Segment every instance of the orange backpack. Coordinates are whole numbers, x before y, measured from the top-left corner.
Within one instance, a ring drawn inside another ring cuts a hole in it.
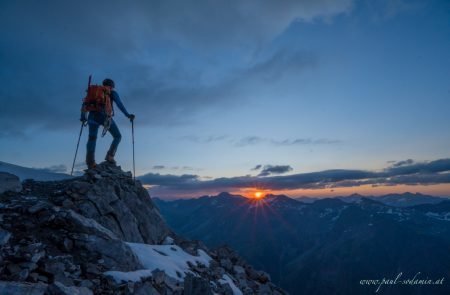
[[[87,92],[86,96],[83,100],[82,109],[83,112],[105,112],[108,117],[113,117],[113,112],[110,95],[111,95],[111,91],[109,87],[105,86],[97,85],[91,85],[91,76],[89,76],[88,88],[86,92]]]

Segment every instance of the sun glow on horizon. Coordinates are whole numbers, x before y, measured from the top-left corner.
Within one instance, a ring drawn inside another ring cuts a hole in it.
[[[254,197],[258,199],[263,197],[263,192],[259,191],[257,191],[254,193]]]

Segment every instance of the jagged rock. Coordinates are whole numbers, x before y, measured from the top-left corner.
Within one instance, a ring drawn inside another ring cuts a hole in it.
[[[260,283],[264,284],[268,282],[269,280],[270,282],[270,275],[265,272],[261,271],[258,272],[258,277],[257,279]]]
[[[93,253],[100,255],[105,262],[104,263],[105,267],[109,269],[114,270],[130,271],[143,268],[135,255],[131,250],[128,245],[121,240],[116,239],[114,240],[105,239],[94,235],[89,235],[85,236],[80,236],[74,240],[77,247],[82,247]]]
[[[71,239],[65,238],[63,244],[65,250],[69,252],[70,251],[73,249],[73,241]]]
[[[29,275],[30,279],[34,282],[37,282],[38,280],[38,278],[39,274],[35,272],[34,272]]]
[[[38,203],[28,209],[28,212],[32,214],[38,213],[39,211],[43,210],[49,206],[49,204],[44,202],[38,202]]]
[[[27,269],[22,269],[15,277],[16,280],[19,281],[24,281],[28,278],[29,274],[29,270]]]
[[[36,269],[37,269],[38,265],[36,263],[30,262],[23,262],[25,263],[21,263],[20,266],[23,269],[29,269],[27,270],[32,271]]]
[[[65,208],[74,208],[74,204],[71,200],[67,199],[62,202],[62,206]]]
[[[193,275],[189,274],[185,277],[184,284],[184,294],[187,295],[198,295],[202,294],[206,295],[213,294],[210,286],[209,281],[199,277],[194,277]]]
[[[37,295],[44,295],[47,289],[47,285],[43,284],[22,283],[16,282],[12,282],[0,281],[0,294],[16,294]]]
[[[157,270],[156,270],[152,272],[153,279],[156,284],[159,285],[163,284],[165,280],[165,272]]]
[[[45,256],[45,251],[40,251],[38,252],[32,255],[34,256],[31,257],[31,261],[34,263],[40,262],[39,261],[40,259]]]
[[[71,286],[69,287],[57,281],[48,287],[50,295],[93,295],[92,291],[85,287],[79,287]]]
[[[182,290],[182,286],[179,281],[169,276],[165,276],[164,279],[164,284],[172,291],[170,292],[176,293],[180,293]]]
[[[221,267],[216,267],[213,272],[216,278],[220,278],[225,274],[225,270]]]
[[[0,294],[7,294],[1,288],[17,288],[15,294],[115,294],[166,295],[197,294],[231,294],[235,284],[244,294],[257,294],[261,292],[278,292],[270,282],[261,287],[266,278],[246,264],[232,249],[225,246],[211,252],[201,241],[186,240],[172,232],[165,223],[147,192],[138,181],[134,182],[130,173],[123,172],[118,166],[102,163],[95,169],[89,169],[84,176],[68,180],[48,182],[25,181],[21,193],[11,192],[0,194],[0,281],[27,281],[35,284],[3,283],[0,287]],[[207,253],[212,259],[209,263],[189,261],[180,265],[181,269],[173,271],[169,274],[157,269],[152,271],[144,268],[133,244],[126,242],[158,244],[178,252],[172,257],[167,253],[155,251],[167,259],[187,255],[204,257]],[[116,281],[109,276],[110,272],[120,273],[125,279]],[[251,269],[255,278],[251,279],[247,269]],[[183,273],[186,267],[190,270]]]
[[[162,243],[164,245],[173,245],[174,243],[174,239],[172,237],[168,236],[167,236]]]
[[[6,244],[9,240],[11,236],[11,233],[7,231],[0,228],[0,246],[2,246]]]
[[[16,275],[21,271],[21,267],[19,265],[15,264],[9,264],[7,267],[8,272],[12,275]]]
[[[49,280],[46,276],[40,275],[37,277],[38,281],[45,283],[48,283]]]
[[[257,280],[259,277],[259,273],[251,267],[250,266],[246,268],[246,273],[247,273],[249,278],[252,280]]]
[[[234,293],[231,287],[228,283],[224,283],[219,286],[221,287],[220,294],[227,295],[233,295]]]
[[[225,268],[227,271],[231,271],[233,267],[233,265],[230,259],[226,258],[227,259],[221,259],[220,262],[221,266]]]
[[[245,270],[242,266],[236,265],[234,265],[233,268],[234,272],[238,278],[242,278],[246,276],[246,274]]]
[[[140,185],[135,184],[129,174],[120,170],[120,167],[101,162],[94,171],[88,171],[90,175],[97,175],[103,172],[104,176],[96,180],[95,185],[85,186],[87,199],[79,201],[76,205],[81,211],[85,215],[96,220],[96,221],[112,230],[120,239],[130,242],[161,243],[171,232],[166,225],[150,198],[147,191]],[[75,187],[83,186],[78,182]],[[85,203],[90,201],[90,205]],[[79,193],[83,192],[80,188]]]
[[[19,177],[16,176],[12,174],[5,172],[0,172],[0,194],[1,194],[8,191],[16,192],[20,192],[22,189],[22,185],[20,181]]]
[[[94,234],[102,237],[106,239],[117,239],[117,236],[112,232],[98,223],[94,220],[89,218],[85,218],[85,217],[69,209],[68,211],[63,211],[59,212],[59,215],[62,216],[68,220],[73,223],[76,228],[76,231],[90,234]]]
[[[93,282],[92,282],[89,280],[82,280],[80,284],[80,287],[85,287],[89,289],[93,289],[94,285]]]
[[[135,287],[134,295],[161,295],[152,285],[150,282],[146,282],[140,286]]]

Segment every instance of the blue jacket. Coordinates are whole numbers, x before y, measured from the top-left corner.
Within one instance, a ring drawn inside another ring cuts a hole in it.
[[[111,93],[110,97],[111,101],[111,106],[113,107],[114,106],[113,102],[115,102],[117,106],[122,112],[126,117],[129,117],[130,115],[123,104],[118,93],[114,90],[112,90]],[[93,112],[89,112],[88,119],[88,123],[91,124],[91,123],[96,124],[103,124],[106,118],[106,113],[102,112],[97,112],[91,111]],[[81,114],[81,118],[85,118],[87,113],[83,112]],[[113,115],[114,113],[114,107],[113,109]]]

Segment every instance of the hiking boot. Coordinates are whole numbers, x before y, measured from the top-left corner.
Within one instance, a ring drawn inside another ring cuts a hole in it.
[[[114,164],[115,166],[116,162],[114,158],[114,155],[112,155],[109,153],[108,152],[105,158],[105,159],[108,163],[113,164]]]
[[[87,152],[86,157],[86,164],[89,170],[90,169],[96,168],[97,165],[95,161],[95,157],[94,153],[90,152]]]
[[[87,163],[88,169],[95,169],[97,166],[98,165],[94,162],[90,162],[92,163]]]

